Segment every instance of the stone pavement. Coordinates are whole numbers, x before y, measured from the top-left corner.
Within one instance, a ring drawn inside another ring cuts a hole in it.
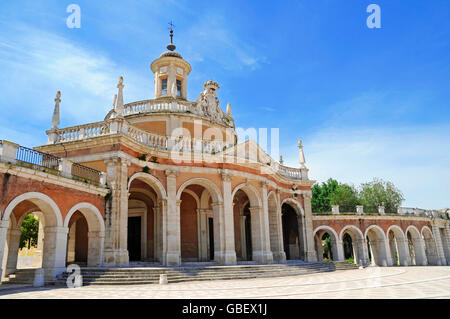
[[[43,299],[51,298],[64,299],[107,299],[114,298],[123,299],[127,298],[146,299],[170,298],[185,299],[258,298],[268,299],[272,298],[293,299],[306,298],[310,299],[321,298],[349,298],[353,299],[360,298],[391,298],[395,299],[404,298],[450,298],[450,267],[429,267],[370,267],[365,269],[349,270],[326,273],[285,277],[238,280],[185,282],[162,285],[104,286],[87,286],[79,288],[21,288],[14,290],[0,291],[0,299],[24,298]]]

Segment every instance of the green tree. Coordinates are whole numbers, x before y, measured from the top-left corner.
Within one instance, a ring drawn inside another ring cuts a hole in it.
[[[311,204],[313,212],[327,212],[331,211],[331,206],[330,202],[331,198],[331,195],[336,189],[339,185],[338,181],[331,178],[326,182],[321,184],[322,185],[317,184],[313,185],[312,190],[312,197]]]
[[[393,183],[378,178],[374,178],[371,182],[361,184],[359,195],[361,204],[365,206],[373,207],[380,206],[384,206],[387,212],[391,211],[395,211],[398,206],[405,200],[401,191],[395,187]]]
[[[38,235],[39,227],[39,220],[30,214],[30,215],[26,216],[21,226],[21,231],[20,246],[18,247],[22,248],[26,247],[29,248],[32,246],[37,246]]]
[[[351,209],[356,209],[356,205],[359,205],[359,195],[357,189],[353,186],[346,184],[339,184],[335,190],[330,196],[330,205],[337,205]]]

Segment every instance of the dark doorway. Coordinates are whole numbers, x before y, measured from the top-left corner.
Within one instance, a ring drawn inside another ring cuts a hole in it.
[[[350,235],[347,233],[345,233],[343,238],[344,250],[344,257],[346,260],[354,258],[353,251],[352,239]]]
[[[250,261],[252,260],[252,249],[251,230],[251,215],[249,210],[247,206],[244,210],[244,215],[246,216],[245,221],[245,234],[246,250],[247,260]]]
[[[209,230],[209,244],[210,260],[214,260],[214,233],[213,222],[213,218],[208,218]]]
[[[141,217],[128,217],[128,241],[129,261],[137,261],[141,260]]]
[[[297,215],[295,211],[291,206],[287,204],[282,204],[282,219],[283,239],[284,249],[287,259],[293,259],[296,257],[291,255],[290,250],[290,246],[298,243],[298,259],[302,255],[300,249],[299,229]]]

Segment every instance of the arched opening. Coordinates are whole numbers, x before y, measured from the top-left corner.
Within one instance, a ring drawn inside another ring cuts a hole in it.
[[[17,269],[29,268],[27,269],[44,268],[46,281],[54,280],[55,276],[63,272],[65,268],[65,258],[67,234],[67,229],[63,227],[62,218],[59,208],[53,200],[45,194],[34,192],[29,192],[21,195],[13,199],[6,208],[4,213],[3,220],[10,222],[10,228],[8,232],[8,239],[5,243],[3,259],[1,264],[2,268],[2,279],[11,274],[16,273]],[[39,221],[37,239],[34,245],[37,250],[41,249],[41,252],[36,252],[31,256],[22,256],[25,257],[32,257],[19,260],[19,252],[20,238],[22,234],[21,227],[24,221],[28,222],[27,216],[31,215]]]
[[[180,245],[181,262],[213,262],[221,263],[225,257],[222,251],[226,248],[220,246],[220,234],[221,228],[220,219],[222,199],[218,188],[212,181],[202,178],[195,178],[185,182],[178,190],[177,197],[179,201],[181,247]]]
[[[284,203],[282,206],[282,222],[284,251],[285,251],[287,261],[288,260],[304,260],[304,250],[305,252],[304,243],[303,220],[302,215],[299,215],[295,209],[288,203]]]
[[[408,242],[405,235],[399,226],[392,226],[388,229],[387,236],[389,243],[390,252],[392,260],[392,265],[397,266],[408,266],[410,263],[408,248]]]
[[[257,188],[250,183],[244,183],[235,187],[232,193],[233,203],[234,228],[235,236],[235,247],[237,260],[252,261],[263,263],[269,263],[273,261],[273,256],[270,247],[270,243],[269,226],[263,216],[263,211],[261,195]]]
[[[369,259],[372,265],[383,266],[387,266],[388,264],[387,260],[386,241],[383,230],[376,226],[370,226],[366,231],[366,238],[368,250]]]
[[[127,228],[127,247],[130,262],[153,262],[162,257],[157,254],[157,233],[161,228],[156,227],[158,219],[157,212],[159,208],[159,196],[150,182],[138,176],[130,182],[129,187],[128,209]]]
[[[350,262],[352,261],[356,264],[365,265],[369,262],[369,258],[367,254],[367,250],[366,241],[361,231],[357,227],[353,226],[346,226],[341,230],[340,237],[342,242],[344,253],[344,258]]]
[[[430,229],[427,227],[423,227],[422,231],[422,235],[425,243],[425,251],[428,264],[429,265],[440,265],[438,256],[436,244],[432,233]]]
[[[343,239],[344,259],[349,262],[355,263],[355,255],[352,240],[351,236],[347,233],[345,233]]]
[[[314,232],[314,236],[316,248],[316,253],[319,261],[334,261],[343,260],[344,257],[342,251],[339,251],[338,242],[338,237],[335,231],[331,227],[325,226],[319,226]]]
[[[414,226],[409,226],[406,231],[407,235],[410,257],[412,265],[418,265],[424,266],[428,264],[427,260],[426,251],[426,246],[425,242],[422,238],[418,229]]]
[[[250,203],[248,197],[244,191],[238,190],[235,195],[233,199],[234,230],[235,238],[235,242],[236,256],[238,261],[250,261],[254,259],[252,253],[253,249],[252,244],[252,223],[250,209]]]
[[[71,219],[69,222],[69,230],[67,248],[67,264],[72,264],[74,263],[80,266],[86,266],[88,257],[88,226],[87,221],[83,214],[78,211],[71,217]]]

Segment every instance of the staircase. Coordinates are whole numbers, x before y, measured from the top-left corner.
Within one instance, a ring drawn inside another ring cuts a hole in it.
[[[255,263],[241,263],[237,265],[227,266],[219,266],[212,263],[186,263],[179,267],[164,267],[158,266],[153,263],[132,263],[128,268],[81,268],[81,273],[83,277],[83,285],[122,285],[145,284],[158,284],[159,280],[160,274],[166,274],[169,283],[192,281],[241,279],[260,278],[306,275],[316,273],[343,270],[358,269],[357,265],[352,264],[345,262],[317,262],[313,263],[295,262],[289,262],[285,264],[277,264],[259,265]],[[32,284],[34,277],[34,269],[22,269],[11,275],[6,278],[3,284]],[[65,286],[67,278],[70,274],[64,273],[59,275],[54,284]]]
[[[19,269],[13,274],[6,276],[4,280],[3,278],[2,284],[26,285],[32,285],[34,281],[35,271],[35,269]]]
[[[125,268],[82,268],[83,285],[122,285],[145,284],[158,284],[159,280],[160,274],[166,274],[169,283],[192,281],[261,278],[304,275],[322,272],[329,272],[337,270],[358,269],[356,265],[349,264],[344,262],[338,263],[319,262],[317,263],[287,264],[251,265],[213,266],[185,265],[181,267]],[[57,280],[57,285],[65,285],[67,280],[68,274],[64,272]]]

